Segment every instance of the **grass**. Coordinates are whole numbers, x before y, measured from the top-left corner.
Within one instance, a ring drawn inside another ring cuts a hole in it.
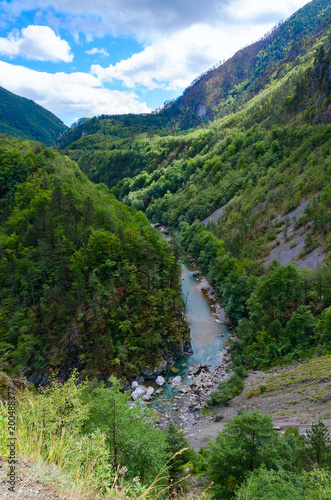
[[[50,484],[68,498],[84,500],[137,498],[150,500],[163,497],[163,493],[169,488],[166,477],[168,468],[166,463],[150,485],[142,485],[137,477],[132,480],[125,478],[126,467],[115,470],[111,465],[105,434],[98,430],[91,434],[83,435],[80,427],[86,417],[84,405],[80,404],[79,392],[84,384],[76,386],[76,380],[73,376],[69,381],[41,393],[33,394],[30,390],[17,391],[16,428],[16,457],[25,459],[30,465],[29,470],[24,470],[24,475],[32,475],[35,481]],[[8,434],[8,409],[0,406],[0,457],[8,458],[7,438]],[[57,413],[58,407],[67,408],[67,412]]]

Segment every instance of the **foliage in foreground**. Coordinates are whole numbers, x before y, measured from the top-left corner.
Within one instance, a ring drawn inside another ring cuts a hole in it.
[[[331,500],[331,475],[329,471],[317,468],[307,473],[295,474],[282,470],[277,471],[273,470],[268,470],[263,466],[255,470],[246,480],[236,493],[235,496],[236,500],[259,500],[262,498],[266,500],[277,500],[281,499],[286,500]]]
[[[282,438],[274,428],[270,417],[255,410],[250,412],[242,412],[226,423],[223,431],[219,433],[215,441],[209,443],[209,471],[214,483],[214,496],[223,500],[232,498],[243,499],[255,499],[278,500],[282,498],[295,499],[304,498],[311,499],[330,498],[319,496],[323,490],[331,492],[331,477],[328,471],[331,465],[331,450],[330,433],[322,422],[313,425],[306,438],[299,435],[298,429],[288,428]],[[287,491],[286,496],[282,494]]]
[[[18,395],[17,424],[17,452],[23,456],[55,465],[62,474],[65,485],[69,485],[76,494],[80,492],[85,497],[94,494],[93,498],[110,494],[117,483],[123,483],[128,497],[133,491],[146,497],[153,496],[158,492],[167,487],[169,474],[167,462],[171,458],[167,449],[166,433],[153,427],[156,416],[145,406],[132,406],[130,394],[121,391],[117,379],[111,378],[111,387],[105,388],[102,384],[94,387],[88,382],[78,384],[78,376],[75,372],[66,383],[61,383],[55,380],[48,386],[37,392],[26,390]],[[7,422],[6,411],[2,409],[0,415],[0,456],[7,457]]]

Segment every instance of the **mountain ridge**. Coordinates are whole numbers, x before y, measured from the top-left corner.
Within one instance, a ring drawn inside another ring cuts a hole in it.
[[[0,86],[0,133],[10,136],[16,137],[20,137],[24,139],[30,139],[42,142],[48,146],[53,146],[60,135],[65,131],[67,127],[61,120],[48,110],[39,105],[30,99],[19,96]]]

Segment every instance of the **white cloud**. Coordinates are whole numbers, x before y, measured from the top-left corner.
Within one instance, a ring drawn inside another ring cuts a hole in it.
[[[214,25],[222,18],[223,7],[232,2],[233,0],[183,0],[100,0],[53,0],[14,0],[10,1],[2,0],[0,4],[0,12],[4,12],[4,17],[8,16],[17,17],[23,12],[38,9],[45,12],[51,9],[66,16],[66,27],[71,27],[72,31],[76,29],[84,33],[93,32],[98,36],[108,34],[115,36],[122,35],[133,35],[140,40],[149,40],[156,34],[169,34],[198,22]]]
[[[39,72],[20,66],[14,65],[0,61],[0,85],[14,93],[31,99],[60,117],[62,114],[88,117],[103,114],[146,113],[150,111],[146,104],[138,101],[138,96],[132,92],[124,92],[102,88],[99,80],[90,74],[76,72],[70,74],[59,72],[54,74]]]
[[[100,55],[104,57],[108,57],[109,55],[109,53],[103,48],[93,48],[89,50],[84,51],[89,55]]]
[[[51,10],[66,17],[62,18],[62,26],[73,31],[79,31],[86,34],[91,33],[99,37],[108,34],[115,36],[124,35],[133,35],[140,41],[150,42],[160,35],[165,36],[199,23],[215,27],[225,21],[229,21],[233,24],[240,24],[244,18],[258,23],[275,22],[286,17],[305,4],[309,0],[277,0],[275,4],[261,0],[119,0],[66,0],[0,0],[0,12],[3,12],[3,19],[20,16],[21,12],[38,9],[44,12]]]
[[[14,30],[9,34],[7,38],[0,38],[0,54],[11,57],[22,56],[30,59],[44,61],[51,61],[55,62],[59,61],[70,62],[74,59],[70,51],[70,47],[67,41],[63,40],[58,36],[54,32],[49,26],[41,26],[31,25],[26,28],[23,28],[20,34],[18,30]]]
[[[206,25],[198,24],[176,33],[165,39],[160,40],[148,46],[141,52],[135,54],[130,58],[104,68],[100,65],[92,65],[91,72],[102,81],[109,82],[120,80],[129,88],[133,88],[137,85],[141,85],[149,89],[161,88],[171,90],[179,90],[184,88],[188,85],[200,74],[215,65],[219,64],[220,60],[229,58],[238,50],[247,44],[247,40],[254,42],[257,36],[263,36],[265,32],[271,28],[273,23],[260,25],[258,30],[252,26],[239,27],[223,26],[222,29],[212,28]]]

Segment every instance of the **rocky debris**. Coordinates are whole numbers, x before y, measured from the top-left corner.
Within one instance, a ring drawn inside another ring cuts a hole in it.
[[[192,276],[195,278],[199,278],[201,276],[201,272],[197,271],[196,271],[192,273]]]
[[[131,396],[133,400],[137,400],[138,398],[146,393],[147,389],[146,387],[140,385],[132,392]]]
[[[213,371],[209,371],[208,366],[202,365],[204,369],[200,371],[198,376],[196,376],[194,380],[189,387],[189,411],[196,411],[201,409],[205,406],[208,406],[208,402],[211,392],[215,391],[219,383],[223,380],[229,377],[230,374],[225,371],[225,366],[221,365],[216,367]]]
[[[163,376],[159,375],[156,379],[155,381],[159,386],[163,386],[166,382],[165,378]]]
[[[209,371],[209,369],[208,365],[199,363],[198,363],[191,365],[188,370],[188,375],[190,376],[194,376],[198,375],[201,371]]]

